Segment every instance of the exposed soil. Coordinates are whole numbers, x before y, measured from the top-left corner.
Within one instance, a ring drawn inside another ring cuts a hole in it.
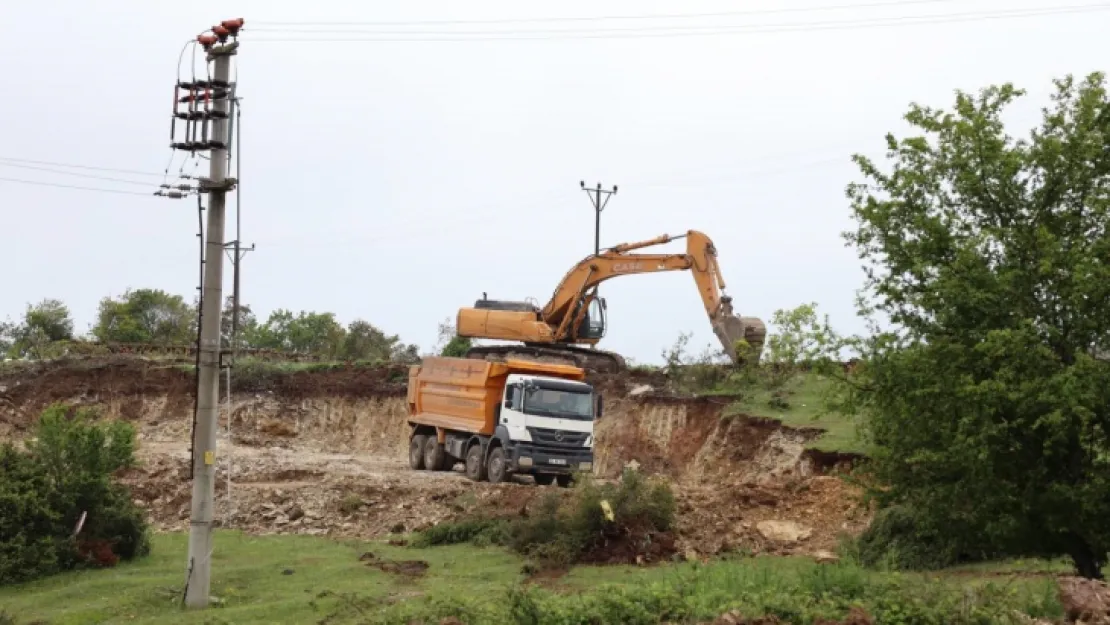
[[[243,371],[235,373],[229,435],[226,413],[221,416],[217,464],[217,518],[220,525],[252,532],[380,537],[414,530],[474,513],[523,514],[543,490],[525,476],[503,485],[475,484],[463,477],[460,466],[444,473],[408,470],[404,367],[373,368],[350,365],[295,372]],[[854,508],[855,491],[827,471],[851,462],[853,457],[809,452],[805,447],[821,430],[788,428],[773,420],[743,416],[722,418],[726,398],[676,398],[644,391],[646,385],[665,388],[659,374],[636,373],[595,377],[606,396],[606,414],[597,425],[595,473],[601,479],[615,479],[626,466],[667,477],[674,483],[680,512],[674,534],[613,541],[592,557],[599,561],[652,561],[676,552],[691,557],[734,551],[812,554],[833,549],[841,532],[856,533],[866,525],[867,514]],[[159,529],[186,530],[190,501],[189,461],[194,375],[180,366],[118,356],[25,366],[0,372],[0,439],[21,439],[45,405],[58,401],[99,407],[112,416],[126,419],[138,425],[140,467],[122,476]],[[786,534],[768,532],[766,521],[793,529]]]

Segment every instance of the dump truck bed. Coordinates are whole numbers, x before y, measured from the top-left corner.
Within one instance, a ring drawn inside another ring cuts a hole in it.
[[[513,373],[540,375],[579,381],[585,380],[585,371],[579,368],[565,365],[518,360],[494,362],[469,358],[428,357],[421,364],[410,367],[408,390],[409,423],[426,425],[489,436],[494,434],[497,410],[504,392],[506,378]]]

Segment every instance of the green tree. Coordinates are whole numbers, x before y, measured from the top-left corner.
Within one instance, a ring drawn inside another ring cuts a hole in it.
[[[861,155],[854,157],[866,181],[847,186],[857,229],[844,235],[866,263],[867,314],[883,313],[890,325],[861,343],[863,362],[844,405],[865,415],[864,430],[874,447],[871,469],[879,505],[890,510],[912,510],[918,536],[948,536],[959,547],[951,553],[1069,554],[1081,575],[1100,578],[1110,545],[1110,367],[1091,355],[1110,345],[1110,107],[1103,73],[1079,81],[1070,76],[1056,82],[1055,94],[1040,123],[1026,138],[1014,138],[1005,132],[1001,115],[1023,92],[1006,83],[971,94],[958,92],[951,111],[912,104],[905,118],[919,134],[899,140],[887,135],[888,171]]]
[[[352,322],[348,325],[342,348],[342,358],[349,360],[364,360],[386,362],[392,359],[394,347],[400,342],[399,336],[389,336],[368,322],[360,319]]]
[[[272,312],[265,323],[261,325],[253,335],[252,341],[256,347],[270,349],[299,352],[332,359],[337,358],[342,350],[345,334],[345,330],[332,313],[301,312],[295,315],[289,310],[279,309]]]
[[[448,357],[464,357],[472,345],[471,339],[467,337],[462,337],[457,334],[456,327],[449,318],[439,324],[438,329],[437,345],[433,348],[433,352],[441,356]]]
[[[97,322],[91,332],[97,340],[104,342],[180,344],[195,342],[197,325],[196,309],[178,295],[173,295],[158,289],[130,289],[118,298],[103,298],[99,305]]]
[[[258,321],[250,306],[240,303],[238,310],[238,332],[237,336],[239,347],[243,348],[256,347],[252,343],[258,328]],[[233,323],[233,316],[235,312],[234,295],[227,295],[221,314],[221,344],[225,347],[230,347]]]
[[[38,358],[43,357],[43,349],[52,342],[72,340],[74,324],[67,306],[61,301],[54,299],[44,299],[38,304],[28,305],[21,322],[9,328],[9,353],[14,357],[32,356]]]

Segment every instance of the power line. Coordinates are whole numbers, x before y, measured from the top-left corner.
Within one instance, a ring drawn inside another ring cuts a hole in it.
[[[91,166],[67,163],[35,160],[11,157],[6,157],[0,156],[0,161],[5,162],[12,162],[23,163],[80,169],[86,170],[111,172],[158,177],[160,177],[164,174],[144,171],[114,168]]]
[[[111,189],[64,184],[5,177],[0,177],[0,181],[43,186],[101,192],[131,195],[146,196],[152,197],[153,193],[145,193],[133,191]]]
[[[577,39],[625,39],[740,34],[756,34],[861,29],[881,27],[944,24],[1097,12],[1110,9],[1110,3],[1047,8],[1004,10],[991,12],[959,13],[850,20],[791,23],[759,24],[722,28],[717,26],[699,27],[643,27],[599,29],[551,29],[507,31],[408,31],[380,32],[351,30],[351,34],[386,35],[400,35],[395,37],[373,37],[343,38],[307,36],[303,37],[251,38],[256,42],[311,43],[334,42],[401,43],[483,41],[507,41]],[[404,36],[413,34],[428,35],[446,35],[414,38]],[[298,32],[299,34],[314,35],[325,31]]]
[[[800,7],[700,13],[644,14],[596,16],[566,16],[472,20],[459,19],[453,20],[364,21],[339,21],[323,22],[301,21],[260,21],[251,27],[252,31],[270,30],[269,26],[335,26],[342,25],[397,26],[447,25],[578,22],[628,20],[673,19],[690,19],[829,11],[871,8],[881,8],[931,4],[950,3],[957,0],[904,0],[893,2],[872,2],[837,5],[821,7]]]
[[[48,172],[77,177],[129,184],[150,187],[155,183],[150,182],[131,180],[98,175],[96,174],[85,174],[77,172],[70,172],[50,167],[44,167],[15,163],[0,162],[0,167],[11,167]]]

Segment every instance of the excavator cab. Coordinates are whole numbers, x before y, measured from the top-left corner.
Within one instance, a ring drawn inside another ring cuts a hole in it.
[[[584,318],[578,330],[576,339],[600,339],[604,337],[607,329],[606,318],[606,312],[607,306],[604,298],[594,297],[590,301]]]

